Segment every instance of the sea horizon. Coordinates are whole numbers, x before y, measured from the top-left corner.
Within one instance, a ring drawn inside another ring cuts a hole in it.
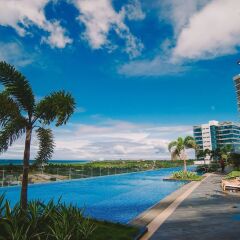
[[[18,159],[0,159],[0,166],[2,165],[6,165],[10,164],[15,165],[22,165],[22,161],[24,160]],[[92,161],[90,160],[82,160],[84,159],[78,160],[69,160],[67,159],[63,160],[53,159],[55,160],[50,160],[47,162],[52,163],[72,163],[70,162],[79,163],[86,163]],[[31,159],[30,161],[30,165],[31,164],[36,160]]]

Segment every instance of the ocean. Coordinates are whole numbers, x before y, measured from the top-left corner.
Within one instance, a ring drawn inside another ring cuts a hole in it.
[[[86,163],[90,161],[87,160],[50,160],[49,163],[66,164],[82,163]],[[22,165],[22,160],[10,159],[0,159],[0,166],[12,164],[13,165]],[[32,164],[34,161],[35,160],[30,160],[30,164]]]

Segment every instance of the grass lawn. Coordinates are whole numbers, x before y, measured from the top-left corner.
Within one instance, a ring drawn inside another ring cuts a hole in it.
[[[93,234],[90,238],[90,240],[131,240],[135,238],[139,233],[139,229],[135,227],[119,224],[107,222],[94,221],[95,224],[97,228],[96,229]]]
[[[228,179],[239,177],[240,177],[240,171],[233,171],[228,174],[227,175],[225,178]]]

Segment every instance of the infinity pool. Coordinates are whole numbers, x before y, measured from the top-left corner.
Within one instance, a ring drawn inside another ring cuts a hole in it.
[[[74,204],[85,209],[85,214],[98,219],[116,222],[125,223],[129,222],[142,212],[156,203],[180,187],[185,183],[181,182],[163,181],[163,178],[170,175],[174,171],[179,170],[179,168],[168,168],[164,169],[142,172],[93,178],[60,182],[30,185],[28,194],[29,200],[36,199],[47,201],[53,198],[57,201],[61,197],[62,202]],[[0,194],[5,193],[7,199],[11,200],[11,205],[15,204],[19,199],[20,191],[20,187],[16,186],[12,187],[8,187],[0,188]]]

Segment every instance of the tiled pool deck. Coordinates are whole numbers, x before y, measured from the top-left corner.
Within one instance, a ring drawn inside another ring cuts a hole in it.
[[[177,208],[163,223],[152,236],[143,238],[141,239],[162,240],[212,240],[216,239],[221,240],[231,240],[240,239],[240,194],[230,193],[224,193],[221,189],[221,178],[224,177],[220,174],[211,174],[202,182],[198,185],[196,187]],[[189,188],[193,187],[190,184]],[[198,183],[192,183],[193,185]]]

